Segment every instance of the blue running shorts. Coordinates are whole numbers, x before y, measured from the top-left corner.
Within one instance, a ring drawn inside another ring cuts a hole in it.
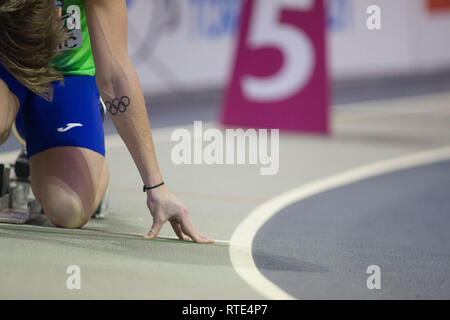
[[[64,78],[64,85],[59,82],[53,83],[54,93],[53,101],[49,102],[30,91],[20,83],[0,65],[0,77],[20,101],[20,109],[16,118],[16,129],[26,142],[28,157],[51,148],[67,146],[86,148],[105,156],[105,149],[104,136],[100,98],[96,83],[95,77],[89,76],[69,76]]]

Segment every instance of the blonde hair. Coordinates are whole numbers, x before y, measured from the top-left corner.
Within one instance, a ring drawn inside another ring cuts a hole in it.
[[[0,63],[21,83],[35,93],[48,100],[52,100],[53,96],[52,81],[63,80],[63,76],[51,66],[51,62],[57,53],[57,46],[65,40],[65,34],[53,0],[0,0]]]

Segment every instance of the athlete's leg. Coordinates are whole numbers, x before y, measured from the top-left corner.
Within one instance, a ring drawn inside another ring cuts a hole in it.
[[[28,94],[29,90],[19,82],[0,64],[0,145],[7,141],[14,124],[14,121],[20,112]],[[11,172],[10,164],[0,163],[0,222],[19,223],[24,223],[30,216],[30,211],[27,210],[26,200],[27,188],[20,184],[10,185]]]
[[[37,96],[32,96],[27,102],[23,110],[23,119],[28,153],[30,160],[31,181],[33,193],[42,206],[46,215],[57,226],[69,228],[79,228],[87,222],[104,196],[109,180],[109,176],[104,154],[104,139],[100,108],[99,97],[94,78],[85,76],[74,76],[65,78],[63,86],[54,84],[54,99],[51,104]]]
[[[31,181],[33,192],[36,198],[42,205],[45,213],[52,223],[60,227],[71,228],[78,228],[87,223],[104,196],[109,183],[109,173],[105,158],[97,152],[87,149],[75,147],[58,147],[41,152],[30,158]]]

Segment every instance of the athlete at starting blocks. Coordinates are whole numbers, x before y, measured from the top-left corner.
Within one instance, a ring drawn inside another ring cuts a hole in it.
[[[118,132],[124,141],[137,167],[142,179],[148,207],[153,218],[153,224],[145,238],[152,239],[157,236],[163,224],[169,220],[179,239],[211,244],[213,241],[199,234],[193,225],[187,209],[173,194],[163,182],[156,158],[150,125],[143,95],[136,72],[127,52],[127,13],[125,0],[67,0],[63,1],[45,0],[0,0],[0,143],[5,142],[12,129],[26,146],[13,167],[1,165],[0,204],[0,220],[22,222],[30,217],[23,210],[30,204],[29,214],[42,211],[55,226],[67,228],[81,228],[96,212],[100,217],[104,212],[107,202],[106,192],[109,184],[109,172],[105,157],[101,96]],[[65,36],[61,33],[55,1],[64,24]],[[35,200],[28,199],[27,184],[31,187]]]

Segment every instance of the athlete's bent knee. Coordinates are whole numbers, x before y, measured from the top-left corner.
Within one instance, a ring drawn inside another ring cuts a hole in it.
[[[47,216],[52,223],[58,227],[74,229],[80,228],[89,221],[89,217],[84,210],[82,201],[75,195],[65,194],[66,195],[52,197],[45,199],[41,199],[44,211]]]

